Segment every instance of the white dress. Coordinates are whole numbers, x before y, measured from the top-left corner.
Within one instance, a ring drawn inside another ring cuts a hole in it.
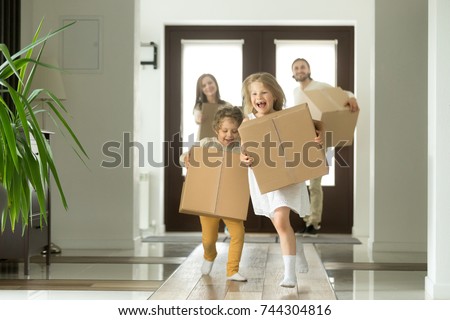
[[[285,206],[289,208],[301,217],[303,217],[310,214],[310,203],[307,188],[305,182],[290,185],[274,191],[263,194],[261,194],[255,176],[251,167],[249,167],[248,173],[250,193],[255,214],[265,216],[272,219],[277,208]],[[255,119],[254,114],[249,114],[249,120]]]

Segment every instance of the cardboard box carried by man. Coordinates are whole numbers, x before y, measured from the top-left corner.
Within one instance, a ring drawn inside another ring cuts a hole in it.
[[[230,151],[223,151],[215,148],[199,147],[195,147],[191,149],[189,159],[189,166],[182,191],[179,212],[187,214],[210,216],[224,218],[231,218],[241,220],[246,220],[250,198],[247,167],[241,165],[240,160],[240,150]]]
[[[325,134],[325,138],[324,138],[326,147],[342,147],[352,145],[353,141],[354,133],[359,113],[359,110],[352,113],[346,104],[348,100],[348,94],[340,88],[331,87],[322,89],[304,91],[311,114],[312,118],[323,123]]]
[[[242,147],[248,155],[254,159],[252,166],[259,188],[262,194],[293,184],[298,183],[328,174],[328,167],[326,161],[324,149],[318,143],[314,142],[316,135],[315,127],[307,103],[272,113],[256,119],[244,122],[239,128],[241,139]]]

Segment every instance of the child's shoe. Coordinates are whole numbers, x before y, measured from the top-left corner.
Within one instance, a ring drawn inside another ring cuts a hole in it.
[[[201,269],[201,273],[204,275],[208,275],[211,271],[214,263],[214,261],[209,261],[204,259]]]
[[[238,273],[236,273],[231,276],[227,277],[227,280],[234,281],[242,282],[246,282],[247,280],[247,278],[246,278],[237,272]]]

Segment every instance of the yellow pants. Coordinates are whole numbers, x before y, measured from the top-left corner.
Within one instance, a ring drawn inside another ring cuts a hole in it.
[[[244,235],[245,231],[243,221],[241,220],[222,218],[229,231],[231,239],[229,245],[227,267],[227,276],[231,276],[239,271],[239,265],[244,243]],[[200,216],[200,221],[202,228],[202,242],[204,250],[204,259],[210,261],[214,261],[217,255],[216,244],[218,237],[218,233],[220,218]]]
[[[307,226],[312,225],[317,229],[321,223],[323,207],[323,192],[321,182],[322,176],[311,180],[310,181],[309,189],[310,193],[310,211],[311,209],[310,215],[305,216],[303,219]]]

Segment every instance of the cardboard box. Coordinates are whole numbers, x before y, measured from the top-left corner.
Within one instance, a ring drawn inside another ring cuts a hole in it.
[[[231,218],[241,220],[246,220],[250,198],[248,178],[248,167],[241,166],[239,148],[237,152],[227,151],[223,151],[212,148],[195,147],[191,149],[190,159],[190,163],[182,191],[179,212],[187,214],[212,216],[223,218]]]
[[[340,147],[352,145],[353,142],[354,132],[357,122],[359,111],[351,112],[349,108],[346,104],[348,100],[348,94],[340,88],[328,88],[317,90],[304,91],[307,101],[313,119],[321,121],[324,125],[325,137],[325,143],[327,147]]]
[[[202,114],[203,120],[201,124],[199,126],[198,136],[198,140],[200,140],[206,137],[217,137],[217,135],[214,131],[212,124],[215,114],[217,111],[221,106],[220,104],[206,103],[202,103]]]
[[[242,147],[254,161],[252,167],[261,193],[266,193],[293,184],[298,183],[328,174],[328,169],[324,149],[318,144],[313,141],[316,135],[312,119],[307,104],[297,106],[272,113],[256,119],[244,122],[238,129],[241,137]]]

